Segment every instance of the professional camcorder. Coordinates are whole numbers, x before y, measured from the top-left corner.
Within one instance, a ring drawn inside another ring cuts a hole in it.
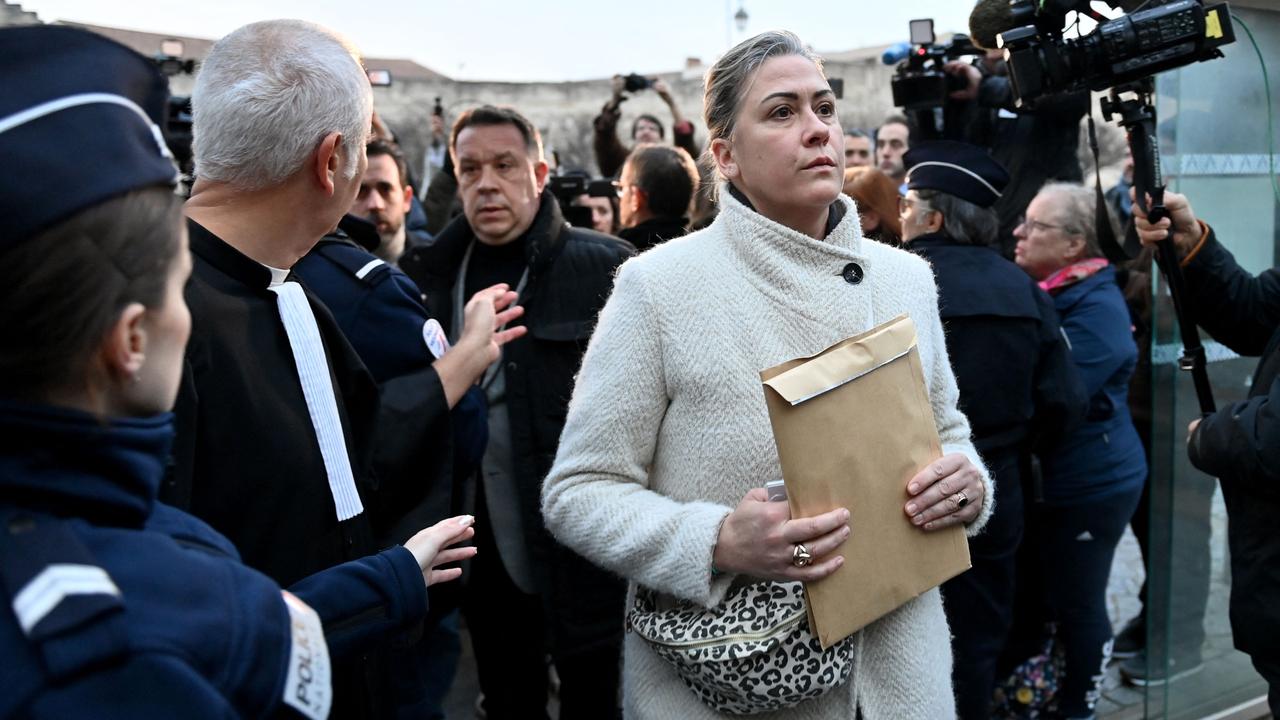
[[[1004,26],[996,28],[996,45],[1004,50],[1013,91],[1020,107],[1041,96],[1081,90],[1105,91],[1164,71],[1223,56],[1219,48],[1235,40],[1227,3],[1206,4],[1203,0],[1151,0],[1132,13],[1110,19],[1092,9],[1088,0],[983,0],[982,5],[1008,3],[1003,13],[990,15],[988,19]],[[1062,36],[1067,15],[1073,11],[1097,20],[1099,24],[1092,33],[1068,40]],[[972,24],[981,13],[976,9],[970,30],[981,41],[980,31]],[[1133,4],[1108,2],[1113,7]]]
[[[590,207],[574,206],[573,201],[582,194],[587,196],[617,198],[617,186],[609,179],[593,179],[578,170],[569,173],[548,177],[547,187],[556,199],[561,209],[563,217],[573,226],[591,228],[593,224]]]
[[[162,130],[166,143],[184,175],[189,177],[192,171],[192,117],[191,100],[189,96],[169,96],[167,105],[165,122]],[[180,75],[194,75],[197,62],[193,59],[184,57],[184,44],[177,40],[165,40],[160,43],[159,52],[152,57],[152,62],[167,77],[174,77]]]
[[[936,43],[932,18],[910,21],[910,45],[905,51],[907,56],[899,63],[891,84],[893,104],[909,111],[944,107],[951,92],[965,88],[964,79],[943,72],[942,67],[946,62],[968,55],[976,55],[984,52],[971,43],[969,37],[963,34],[955,34],[949,42],[942,44]]]
[[[1107,5],[1130,13],[1111,19],[1092,9],[1090,0],[979,0],[970,17],[970,33],[981,46],[993,42],[1004,51],[1013,95],[1020,108],[1044,96],[1073,91],[1109,91],[1100,104],[1103,116],[1125,128],[1133,161],[1135,200],[1154,224],[1169,215],[1163,203],[1164,184],[1158,140],[1154,74],[1222,56],[1221,47],[1236,40],[1227,3],[1206,4],[1203,0],[1108,0]],[[1202,413],[1212,413],[1215,407],[1206,367],[1206,354],[1185,300],[1182,274],[1172,242],[1167,237],[1157,244],[1156,261],[1167,284],[1185,347],[1178,365],[1191,373]],[[1107,258],[1117,263],[1134,257],[1139,247],[1132,224],[1122,245],[1109,229],[1099,174],[1095,172],[1099,242]],[[1093,18],[1099,25],[1089,34],[1069,39],[1064,37],[1067,15]],[[1089,134],[1097,168],[1097,136],[1090,116]]]

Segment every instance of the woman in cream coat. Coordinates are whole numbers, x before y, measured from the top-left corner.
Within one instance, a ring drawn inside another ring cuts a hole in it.
[[[545,522],[559,540],[594,562],[670,598],[715,608],[738,575],[781,582],[817,580],[838,569],[850,515],[844,507],[810,518],[790,518],[787,503],[769,503],[762,485],[781,474],[758,372],[786,360],[806,356],[907,312],[917,325],[919,350],[944,455],[909,481],[903,516],[926,532],[962,522],[974,533],[990,514],[991,483],[971,443],[946,352],[931,268],[914,256],[862,238],[854,204],[842,194],[843,139],[832,93],[817,58],[791,33],[772,31],[746,41],[725,55],[708,74],[705,104],[711,151],[722,179],[719,216],[710,227],[647,252],[623,265],[583,362],[556,461],[542,491]],[[937,590],[931,590],[860,631],[853,638],[854,667],[847,683],[819,698],[757,718],[953,718],[949,633]],[[627,718],[692,720],[722,717],[703,703],[640,637],[626,637],[624,703]],[[813,554],[812,564],[794,563],[798,544]]]

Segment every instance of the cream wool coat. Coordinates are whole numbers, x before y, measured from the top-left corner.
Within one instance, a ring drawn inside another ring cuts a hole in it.
[[[758,372],[786,360],[810,355],[907,311],[917,326],[921,362],[944,452],[963,452],[983,471],[987,504],[969,532],[977,532],[991,512],[992,484],[970,440],[968,421],[957,408],[958,392],[946,353],[931,266],[917,256],[862,238],[853,201],[842,195],[846,215],[823,242],[775,223],[742,204],[727,191],[720,193],[722,212],[709,228],[666,243],[623,264],[584,358],[555,463],[542,488],[545,524],[561,542],[592,561],[649,588],[711,607],[722,601],[733,577],[711,575],[712,556],[721,523],[747,491],[782,475]],[[825,696],[784,711],[752,717],[802,719],[854,718],[858,706],[866,720],[954,717],[949,633],[939,593],[935,588],[857,633],[851,681]],[[724,717],[707,708],[639,637],[630,632],[625,639],[624,702],[626,717],[638,720],[696,720]],[[866,278],[858,285],[847,284],[840,273],[849,261],[862,265]]]

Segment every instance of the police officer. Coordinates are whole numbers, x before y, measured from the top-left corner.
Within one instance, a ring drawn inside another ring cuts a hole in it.
[[[331,662],[361,651],[421,619],[426,610],[426,585],[458,577],[461,571],[432,569],[473,555],[472,549],[440,550],[471,536],[470,518],[452,518],[387,551],[305,578],[286,593],[267,577],[242,565],[228,540],[192,516],[155,502],[173,439],[172,414],[191,322],[182,291],[191,268],[179,199],[172,193],[178,175],[157,123],[166,116],[166,80],[145,58],[105,38],[70,27],[37,26],[0,30],[0,155],[8,171],[0,178],[0,305],[0,331],[6,339],[0,354],[0,646],[0,717],[266,717],[282,713],[320,719],[329,713]]]
[[[381,525],[388,528],[384,542],[400,542],[424,524],[430,524],[468,507],[467,480],[478,467],[488,439],[486,404],[475,384],[496,355],[496,346],[525,333],[523,326],[491,332],[524,312],[504,285],[482,291],[468,307],[469,316],[461,339],[451,347],[439,322],[427,315],[419,289],[400,269],[371,253],[386,237],[380,237],[376,225],[348,214],[333,233],[323,238],[292,270],[325,304],[380,388],[384,415],[377,432],[375,471],[382,481],[394,475],[404,479],[391,484],[417,490],[384,504],[390,509]],[[422,640],[386,663],[401,691],[393,700],[404,714],[414,716],[443,717],[443,703],[460,654],[456,612],[460,602],[456,588],[449,586],[431,590],[431,610],[424,625]],[[477,322],[476,312],[486,317]]]
[[[974,441],[996,480],[996,508],[984,532],[970,541],[973,569],[943,585],[946,610],[954,637],[954,678],[960,718],[988,718],[998,659],[1012,620],[1015,557],[1023,532],[1023,493],[1030,451],[1053,444],[1085,412],[1086,396],[1070,357],[1051,299],[1022,270],[994,250],[999,224],[993,208],[1009,180],[1006,171],[980,148],[957,142],[940,141],[916,145],[904,155],[908,190],[899,205],[906,248],[929,260],[934,267],[947,346],[960,390],[960,405],[973,427]]]

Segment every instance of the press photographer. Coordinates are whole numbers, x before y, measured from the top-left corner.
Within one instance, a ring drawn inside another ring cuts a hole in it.
[[[557,201],[564,219],[575,227],[590,228],[602,233],[615,235],[619,227],[618,215],[617,190],[613,183],[606,179],[592,179],[586,172],[578,170],[547,177],[547,188]]]
[[[1042,99],[1034,108],[1018,108],[1001,50],[986,50],[977,62],[950,61],[942,69],[959,87],[949,93],[949,99],[964,106],[964,126],[957,131],[968,142],[987,148],[995,159],[1008,169],[1012,179],[1006,191],[994,206],[999,219],[998,248],[1006,257],[1012,258],[1015,241],[1013,231],[1029,203],[1041,186],[1050,181],[1081,182],[1083,178],[1078,155],[1079,127],[1090,107],[1089,92],[1081,91]]]
[[[615,75],[612,80],[612,95],[593,122],[593,144],[601,175],[605,177],[616,177],[630,150],[622,144],[617,133],[617,125],[621,116],[621,104],[637,93],[651,89],[659,96],[668,107],[672,116],[672,141],[675,146],[683,148],[694,158],[699,157],[700,151],[695,140],[693,123],[683,116],[671,93],[670,88],[664,80],[654,77],[646,77],[633,73],[627,76]],[[662,143],[665,138],[665,128],[658,118],[649,114],[641,114],[633,122],[630,133],[633,143]]]
[[[1255,276],[1239,266],[1230,252],[1218,242],[1211,227],[1196,217],[1187,198],[1174,193],[1164,194],[1169,217],[1153,222],[1137,201],[1134,205],[1136,230],[1143,244],[1155,245],[1171,234],[1185,275],[1193,316],[1220,342],[1242,355],[1261,356],[1246,399],[1193,421],[1189,427],[1187,449],[1191,464],[1219,480],[1227,510],[1231,573],[1230,617],[1235,647],[1250,655],[1254,666],[1270,685],[1268,699],[1272,715],[1280,714],[1280,579],[1280,537],[1274,529],[1280,502],[1275,469],[1280,466],[1280,419],[1271,403],[1280,403],[1280,272],[1275,267]]]
[[[919,19],[910,21],[910,42],[893,47],[882,56],[882,61],[888,64],[898,63],[891,85],[893,104],[903,110],[910,123],[913,137],[917,142],[940,139],[962,140],[966,107],[953,94],[964,88],[964,80],[944,72],[944,66],[962,57],[980,54],[981,50],[973,45],[965,34],[956,34],[946,43],[937,43],[932,19]]]
[[[911,20],[911,42],[892,47],[881,59],[887,64],[899,62],[892,84],[894,104],[902,108],[911,121],[913,137],[920,139],[941,138],[960,140],[986,148],[1009,173],[1012,182],[993,207],[1000,221],[996,247],[1008,258],[1012,258],[1014,242],[1012,232],[1030,200],[1045,182],[1055,180],[1080,182],[1082,176],[1077,155],[1079,124],[1089,108],[1089,94],[1081,92],[1047,100],[1038,109],[1018,108],[1000,50],[995,49],[995,31],[991,30],[993,22],[1008,23],[1008,0],[991,0],[978,4],[970,21],[971,36],[957,34],[946,44],[937,44],[930,20]],[[1004,12],[997,21],[989,19],[997,4]]]

